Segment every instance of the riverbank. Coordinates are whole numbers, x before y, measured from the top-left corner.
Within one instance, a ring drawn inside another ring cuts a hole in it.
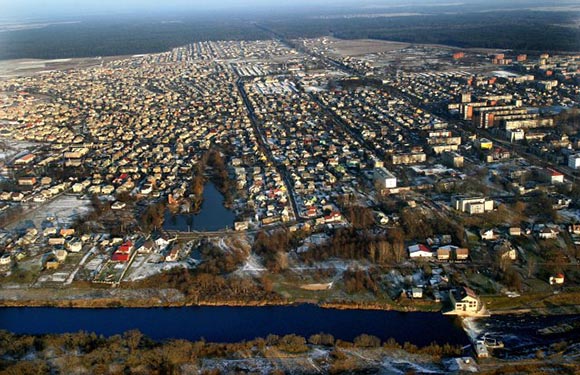
[[[1,289],[0,307],[49,307],[72,308],[149,308],[172,307],[209,306],[281,306],[294,304],[293,302],[280,300],[261,301],[257,300],[200,300],[196,301],[188,300],[183,293],[176,289],[168,288],[155,289],[151,288],[143,289],[119,289],[113,288],[107,289],[97,288],[93,289],[87,288],[80,289],[70,288],[53,289],[43,288],[33,289]]]
[[[327,301],[297,299],[237,300],[204,299],[192,300],[176,289],[170,288],[149,288],[135,289],[113,288],[33,288],[29,289],[19,288],[5,288],[0,290],[0,307],[50,307],[73,308],[113,308],[117,307],[136,308],[209,306],[230,306],[234,307],[251,306],[284,306],[304,304],[310,304],[329,309],[348,310],[373,310],[411,312],[440,312],[441,304],[428,304],[424,303],[414,306],[406,304],[404,305],[391,302],[369,302],[341,300]]]
[[[286,299],[282,298],[265,300],[205,299],[194,300],[186,296],[179,290],[172,288],[144,288],[136,289],[114,288],[74,288],[6,288],[0,289],[0,307],[49,307],[72,308],[115,308],[119,307],[134,308],[183,307],[200,306],[229,306],[233,307],[254,306],[286,306],[304,304],[312,304],[323,308],[343,310],[374,310],[408,312],[441,312],[443,305],[439,303],[429,303],[424,301],[412,304],[411,302],[401,303],[390,301],[323,300],[309,299]],[[580,314],[580,304],[554,304],[551,299],[544,300],[553,305],[546,305],[526,306],[527,299],[522,299],[520,304],[510,298],[510,305],[500,305],[502,298],[498,296],[495,300],[497,307],[506,306],[502,308],[490,308],[489,312],[493,315],[526,314],[543,315],[563,315]],[[559,295],[558,300],[571,301],[578,297],[578,292]],[[484,299],[489,300],[490,296]],[[494,305],[493,301],[489,306]]]
[[[547,315],[563,315],[580,314],[580,288],[569,288],[568,290],[555,293],[551,292],[533,293],[524,294],[517,297],[509,297],[505,295],[487,296],[480,297],[492,315],[524,314]]]

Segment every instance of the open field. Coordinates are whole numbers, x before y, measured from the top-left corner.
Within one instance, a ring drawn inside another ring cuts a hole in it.
[[[4,60],[0,60],[0,79],[21,76],[32,76],[52,71],[59,71],[71,69],[84,69],[92,67],[100,66],[104,63],[113,60],[120,60],[131,56],[113,56],[111,57],[97,57],[75,58],[53,59],[44,60],[42,59],[26,59]]]
[[[405,43],[369,39],[351,40],[346,40],[331,38],[329,38],[330,44],[333,50],[337,55],[346,56],[357,56],[375,53],[380,53],[394,51],[408,47],[411,44]]]
[[[33,227],[38,228],[42,228],[47,217],[52,216],[61,227],[66,227],[72,224],[76,218],[77,218],[88,213],[90,209],[90,201],[88,200],[81,199],[77,196],[63,194],[47,204],[33,204],[33,210],[22,219],[12,226],[14,227],[23,228]],[[34,210],[34,206],[38,206],[36,210]]]

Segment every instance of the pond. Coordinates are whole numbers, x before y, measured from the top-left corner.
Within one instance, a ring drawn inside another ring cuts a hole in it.
[[[164,230],[171,230],[187,232],[188,231],[217,231],[225,229],[227,227],[232,228],[235,218],[234,212],[224,207],[224,197],[215,186],[213,183],[207,183],[204,188],[202,205],[198,214],[183,214],[185,213],[174,214],[167,209],[163,226]]]

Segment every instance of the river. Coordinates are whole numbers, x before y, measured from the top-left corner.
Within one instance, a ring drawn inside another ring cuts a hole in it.
[[[357,336],[364,333],[374,335],[384,340],[392,338],[402,343],[407,341],[420,346],[427,345],[432,342],[465,345],[470,343],[458,319],[435,313],[412,312],[408,313],[373,310],[348,310],[328,309],[306,304],[294,306],[249,307],[217,307],[143,308],[81,309],[57,308],[0,308],[0,329],[22,334],[38,334],[76,332],[82,330],[108,336],[121,333],[136,328],[154,340],[177,339],[198,340],[202,338],[212,342],[236,342],[266,336],[270,334],[284,335],[293,333],[307,337],[313,334],[322,332],[332,334],[338,339],[351,341]]]
[[[535,358],[538,351],[549,351],[554,344],[565,342],[569,350],[577,355],[580,351],[580,315],[542,315],[520,314],[518,315],[499,315],[478,319],[467,318],[465,323],[468,334],[474,339],[486,334],[503,342],[505,346],[503,349],[494,351],[495,357],[511,360],[518,360]],[[571,329],[560,332],[556,331],[542,333],[542,329],[550,327],[563,327],[564,324],[569,324]]]
[[[224,197],[218,190],[213,183],[209,182],[204,186],[202,207],[197,214],[174,214],[167,210],[165,214],[163,229],[167,230],[188,231],[192,230],[199,231],[216,231],[225,229],[227,227],[232,228],[235,218],[235,214],[224,206]]]

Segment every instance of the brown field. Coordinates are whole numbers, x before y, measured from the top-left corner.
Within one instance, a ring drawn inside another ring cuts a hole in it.
[[[333,50],[336,54],[346,56],[359,56],[374,53],[379,53],[392,51],[402,49],[407,47],[411,44],[405,43],[369,39],[351,40],[330,39]]]

